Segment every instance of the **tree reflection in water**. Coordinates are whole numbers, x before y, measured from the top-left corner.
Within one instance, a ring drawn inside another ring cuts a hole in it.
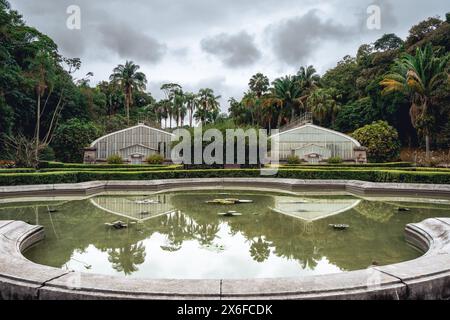
[[[144,263],[146,255],[145,248],[142,242],[133,244],[128,243],[118,248],[110,249],[108,251],[108,260],[116,271],[122,272],[126,275],[130,275],[138,270],[137,266]]]
[[[270,254],[270,248],[271,244],[264,239],[264,237],[260,237],[255,240],[253,240],[251,245],[250,248],[250,254],[253,259],[257,262],[261,262],[260,263],[265,261],[269,258]]]

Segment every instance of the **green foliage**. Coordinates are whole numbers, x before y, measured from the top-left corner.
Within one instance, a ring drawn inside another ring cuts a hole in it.
[[[287,159],[287,163],[290,165],[294,165],[301,164],[302,162],[302,160],[296,155],[290,155]]]
[[[40,156],[40,160],[43,161],[54,161],[55,159],[55,154],[54,149],[49,146],[47,146],[41,151]]]
[[[351,104],[343,106],[337,116],[333,126],[335,130],[346,133],[355,131],[355,130],[373,122],[380,118],[381,116],[373,106],[372,100],[368,97],[360,99]]]
[[[398,132],[385,121],[377,121],[370,125],[367,125],[355,131],[352,136],[364,146],[368,148],[368,159],[372,162],[386,162],[396,160],[399,158],[400,150],[400,144],[398,136]]]
[[[112,155],[107,158],[107,163],[110,164],[123,164],[123,158],[119,155]]]
[[[327,162],[327,163],[332,164],[339,164],[343,163],[343,159],[340,157],[332,157],[328,159]]]
[[[160,164],[160,165],[164,163],[164,157],[162,155],[158,154],[153,154],[155,155],[151,155],[145,159],[148,164]]]
[[[76,119],[72,119],[59,126],[55,133],[54,140],[52,144],[57,159],[64,162],[82,162],[83,160],[84,148],[101,135],[101,132],[93,122],[88,122]]]
[[[394,34],[384,34],[383,36],[374,43],[374,49],[384,51],[391,50],[399,49],[404,45],[404,41],[396,35]]]

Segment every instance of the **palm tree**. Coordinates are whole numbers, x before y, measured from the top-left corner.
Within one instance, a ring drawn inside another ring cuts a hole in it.
[[[278,128],[281,126],[282,118],[284,110],[285,111],[291,112],[291,121],[295,119],[296,110],[301,103],[302,92],[300,87],[297,82],[295,76],[284,76],[286,77],[276,79],[272,84],[273,85],[272,92],[273,102],[282,107],[279,113]]]
[[[203,123],[207,119],[212,117],[209,116],[215,117],[212,115],[219,113],[220,105],[218,101],[222,96],[215,96],[214,91],[208,87],[204,89],[200,89],[198,94],[199,104],[198,109],[195,117]]]
[[[386,75],[380,84],[384,87],[382,94],[389,94],[393,92],[400,92],[409,97],[411,105],[410,110],[410,116],[412,124],[416,130],[423,132],[425,136],[427,157],[429,159],[430,149],[430,136],[433,124],[429,109],[432,107],[431,96],[439,86],[450,79],[448,68],[448,64],[450,60],[450,53],[440,57],[434,52],[432,45],[428,44],[423,48],[417,48],[415,56],[404,53],[401,58],[396,60],[392,73]]]
[[[247,91],[249,92],[244,93],[244,96],[241,102],[244,107],[249,111],[250,111],[251,119],[251,124],[254,125],[255,123],[255,111],[258,109],[259,101],[260,100],[255,92],[251,91]]]
[[[126,61],[125,65],[120,65],[116,67],[110,77],[110,81],[115,84],[118,84],[124,92],[125,97],[126,117],[129,124],[130,118],[130,108],[133,103],[133,90],[142,91],[146,89],[147,80],[145,74],[141,72],[138,72],[140,66],[135,64],[131,61]]]
[[[178,89],[173,92],[172,100],[173,98],[173,106],[176,119],[176,126],[178,127],[180,126],[186,112],[185,111],[186,109],[184,104],[185,102],[185,98],[182,89]]]
[[[310,65],[306,67],[301,66],[297,74],[297,78],[302,88],[315,88],[319,85],[320,77],[316,72],[317,72],[315,68],[311,65]]]
[[[253,76],[252,77],[249,82],[249,87],[252,92],[256,93],[256,96],[259,98],[267,91],[270,85],[269,78],[261,73],[258,73]]]
[[[197,95],[191,92],[187,92],[186,94],[185,92],[185,100],[187,109],[189,112],[189,124],[191,128],[193,125],[193,117],[194,111],[198,104]]]
[[[247,113],[241,102],[237,101],[234,97],[232,97],[228,100],[229,106],[229,107],[228,111],[230,115],[230,116],[234,121],[236,125],[246,124],[247,122]]]
[[[177,110],[176,110],[178,106],[175,105],[175,99],[176,95],[179,95],[180,90],[182,93],[182,88],[179,84],[173,83],[169,83],[161,85],[161,90],[164,91],[166,98],[167,102],[166,104],[166,108],[169,119],[169,127],[172,127],[172,118],[178,114]]]
[[[311,65],[305,67],[301,66],[297,74],[297,81],[303,92],[302,96],[300,100],[303,106],[308,99],[311,94],[315,90],[319,87],[320,77],[316,72],[316,69]]]
[[[333,123],[336,115],[340,108],[333,96],[334,94],[333,89],[318,89],[313,91],[307,100],[308,107],[313,114],[319,121],[322,126],[328,118]]]

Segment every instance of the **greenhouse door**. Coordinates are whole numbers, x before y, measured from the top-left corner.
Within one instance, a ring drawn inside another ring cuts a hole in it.
[[[131,156],[131,164],[134,165],[139,165],[143,163],[143,156],[141,155],[135,155]]]

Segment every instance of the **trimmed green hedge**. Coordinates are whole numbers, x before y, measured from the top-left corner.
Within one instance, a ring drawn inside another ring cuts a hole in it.
[[[414,167],[414,164],[410,162],[391,162],[387,163],[376,163],[354,164],[345,163],[337,164],[328,164],[330,163],[322,164],[301,164],[293,165],[285,164],[287,165],[282,165],[282,167],[287,167],[291,168],[295,167],[308,168],[312,167],[316,168],[325,167],[333,167],[358,168],[369,168],[367,167],[374,168],[372,167],[381,168],[401,168]]]
[[[131,172],[118,171],[89,171],[67,172],[35,173],[0,174],[0,185],[18,185],[41,184],[72,183],[101,180],[144,180],[167,179],[190,178],[236,177],[248,177],[261,178],[260,170],[254,169],[213,169],[209,170],[183,170],[161,171]],[[276,175],[271,177],[299,179],[348,180],[357,180],[377,182],[423,183],[444,184],[450,184],[450,173],[444,172],[427,172],[392,170],[332,170],[288,169],[280,169]]]
[[[154,165],[145,164],[141,165],[121,164],[92,164],[70,163],[52,162],[48,162],[42,161],[44,162],[40,162],[40,169],[114,169],[137,168],[159,168],[166,167],[169,165],[152,164]]]

